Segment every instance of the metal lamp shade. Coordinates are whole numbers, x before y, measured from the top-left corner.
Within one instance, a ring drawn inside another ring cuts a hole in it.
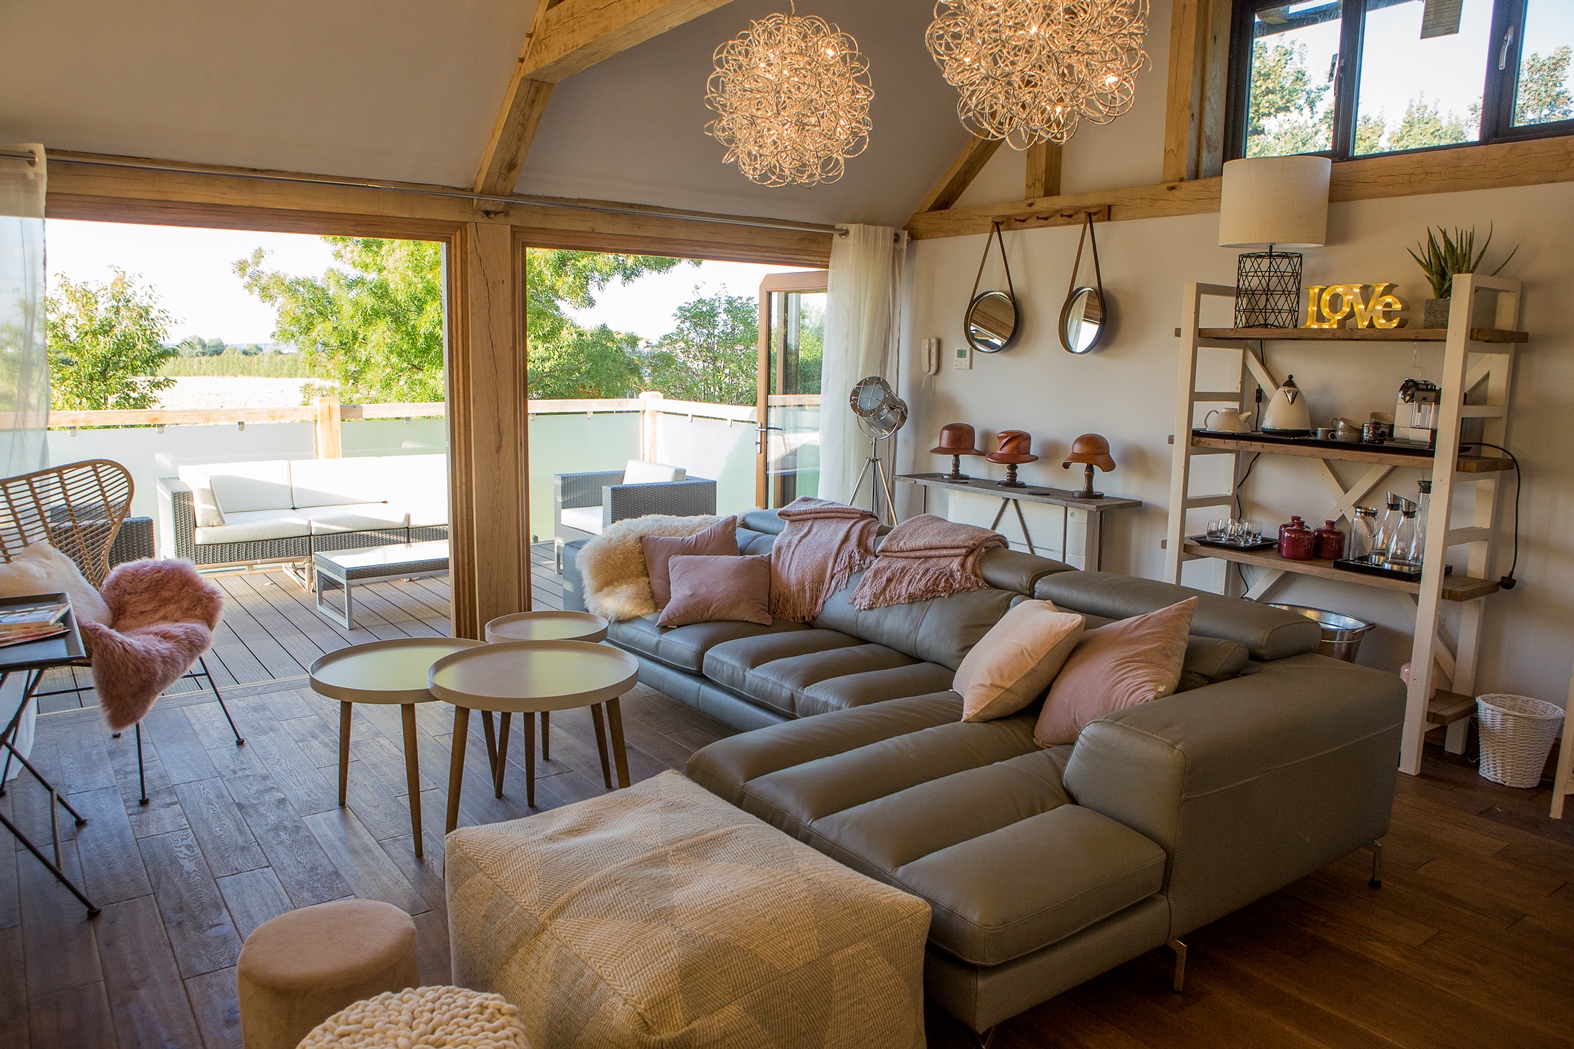
[[[1326,240],[1328,189],[1332,162],[1316,155],[1241,159],[1225,163],[1222,183],[1219,245],[1229,247],[1268,246],[1269,251],[1244,253],[1239,257],[1235,327],[1289,328],[1298,325],[1302,259],[1299,253],[1276,251],[1275,247],[1320,247]]]

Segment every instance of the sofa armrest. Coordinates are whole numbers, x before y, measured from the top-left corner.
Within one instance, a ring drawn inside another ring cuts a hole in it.
[[[716,514],[717,486],[713,479],[690,478],[682,481],[636,484],[616,484],[605,487],[603,525],[651,514],[679,516],[703,516]]]
[[[1170,857],[1165,890],[1171,906],[1171,936],[1182,935],[1300,878],[1386,833],[1395,791],[1406,692],[1398,676],[1346,664],[1270,666],[1257,673],[1122,710],[1085,727],[1066,767],[1064,783],[1078,803],[1119,821],[1157,842]]]
[[[195,560],[195,536],[196,520],[194,494],[188,486],[177,478],[160,478],[157,483],[159,502],[159,534],[164,538],[164,548],[161,552],[162,556]]]
[[[624,475],[623,470],[554,474],[554,505],[558,508],[596,506],[603,505],[603,487],[621,483]]]

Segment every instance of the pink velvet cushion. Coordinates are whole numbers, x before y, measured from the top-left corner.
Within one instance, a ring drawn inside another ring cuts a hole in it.
[[[1112,712],[1169,695],[1177,688],[1186,653],[1189,629],[1197,599],[1191,598],[1160,610],[1086,631],[1051,686],[1035,729],[1035,742],[1045,747],[1075,742],[1084,726]]]
[[[770,585],[770,559],[768,555],[741,556],[735,553],[731,556],[709,555],[677,555],[670,558],[671,598],[656,624],[661,627],[673,627],[693,623],[724,621],[739,621],[768,625],[773,621],[769,609]]]
[[[964,697],[963,722],[980,722],[1008,716],[1024,709],[1044,694],[1084,634],[1084,616],[1061,612],[1049,601],[1025,600],[1010,609],[967,653],[956,672],[952,688]]]
[[[657,611],[665,608],[671,598],[672,591],[669,568],[670,559],[675,556],[739,556],[736,534],[737,517],[727,517],[701,532],[686,537],[654,536],[642,536],[641,543],[647,566],[651,592]]]

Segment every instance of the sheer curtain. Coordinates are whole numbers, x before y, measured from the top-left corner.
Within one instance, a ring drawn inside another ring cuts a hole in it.
[[[12,145],[0,143],[0,422],[0,478],[33,471],[46,465],[45,437],[49,399],[45,317],[46,282],[44,236],[45,158],[41,144]],[[0,728],[9,723],[22,699],[24,674],[12,674],[0,690]],[[36,708],[30,706],[20,721],[14,743],[19,753],[28,754],[32,744]],[[11,779],[21,772],[21,764],[11,763]]]
[[[868,439],[859,429],[848,399],[853,384],[868,375],[883,374],[898,361],[897,345],[900,323],[900,301],[907,234],[889,227],[849,224],[847,235],[833,238],[828,281],[821,388],[819,493],[825,498],[843,500],[853,497],[852,489],[868,453]]]

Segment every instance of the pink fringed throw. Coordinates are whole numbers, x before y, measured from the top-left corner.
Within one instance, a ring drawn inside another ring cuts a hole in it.
[[[887,535],[872,566],[867,570],[850,600],[854,607],[863,610],[925,600],[988,587],[977,566],[984,549],[1007,547],[1004,537],[990,530],[925,514],[900,523]]]
[[[846,505],[811,497],[801,497],[778,512],[787,525],[775,541],[771,555],[771,615],[794,622],[808,622],[819,615],[830,596],[844,588],[852,574],[867,567],[874,559],[873,541],[880,525],[871,512]]]
[[[113,731],[121,731],[141,721],[161,693],[176,682],[211,645],[212,632],[221,620],[224,598],[221,590],[201,577],[189,561],[141,560],[117,567],[106,580],[102,594],[113,615],[111,627],[85,622],[79,624],[89,647],[95,685],[106,720]]]

